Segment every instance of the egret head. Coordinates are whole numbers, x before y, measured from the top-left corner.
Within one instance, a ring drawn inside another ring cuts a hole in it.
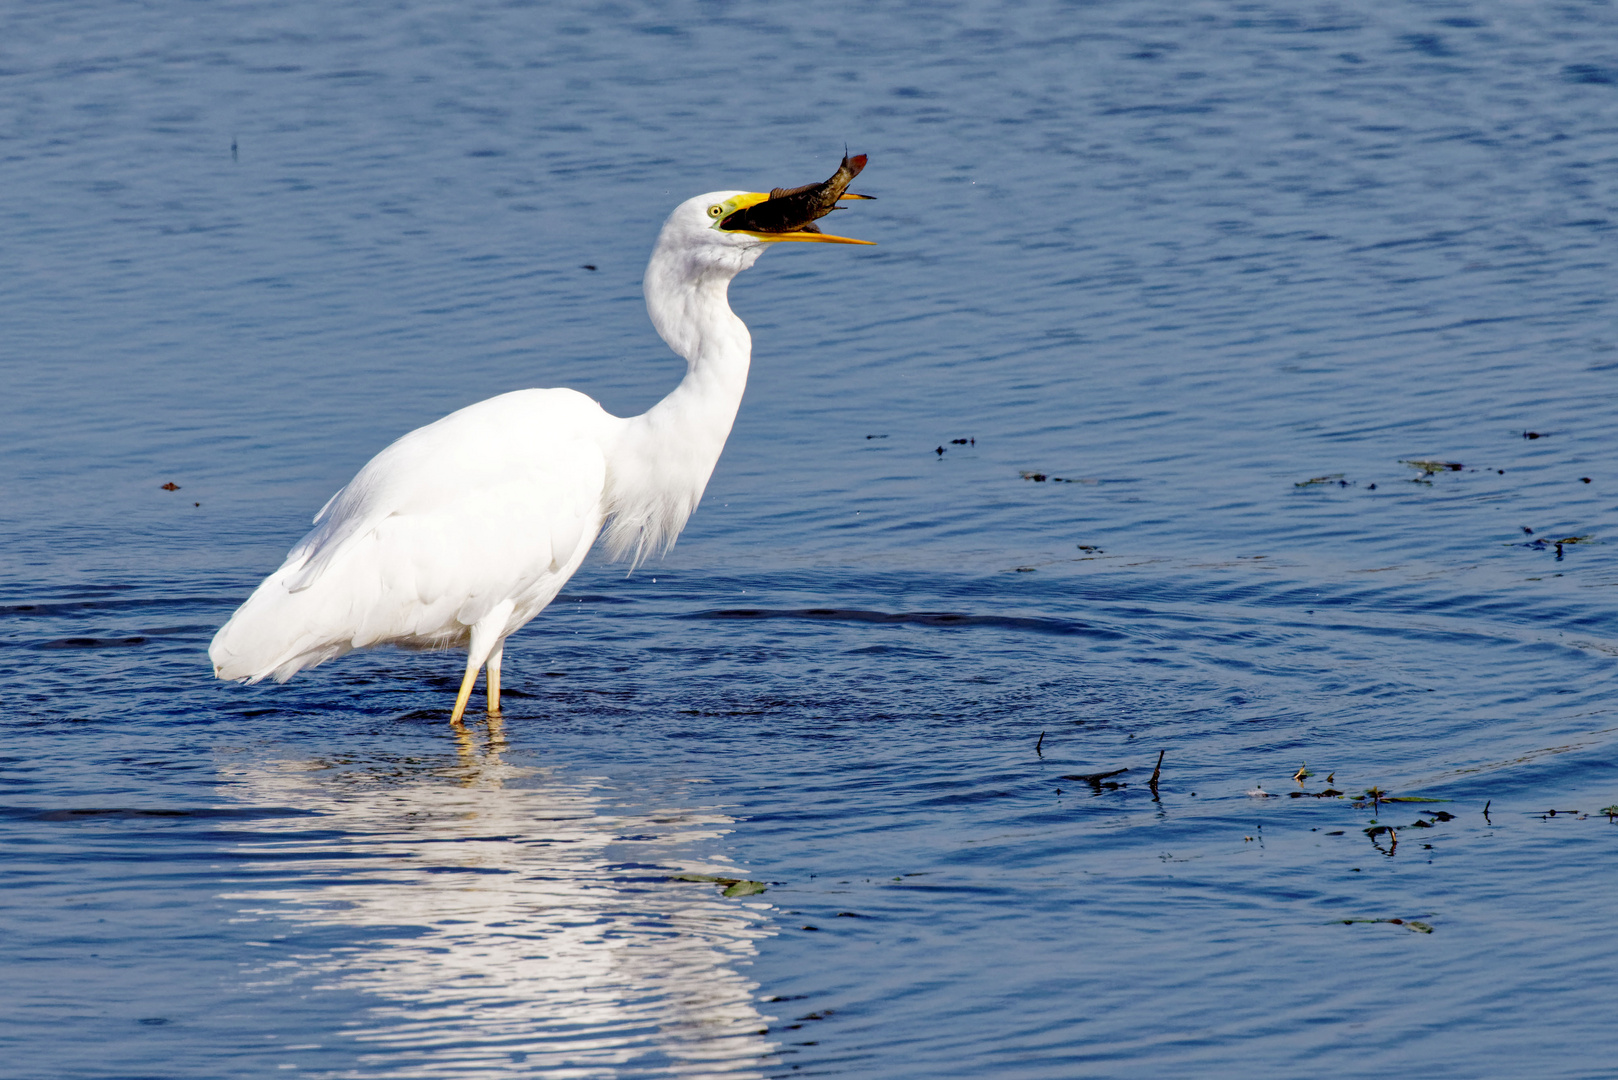
[[[766,244],[785,241],[849,244],[868,244],[872,242],[822,233],[813,222],[838,208],[839,200],[871,198],[846,192],[847,185],[865,164],[866,156],[845,157],[836,173],[826,181],[794,189],[776,189],[768,193],[737,191],[712,192],[686,201],[674,211],[665,226],[665,239],[692,256],[742,269],[749,265]]]
[[[846,192],[847,185],[865,164],[865,156],[845,157],[837,172],[827,181],[791,190],[779,189],[766,193],[738,191],[713,192],[685,201],[667,218],[647,270],[646,284],[649,301],[679,281],[693,282],[717,279],[725,281],[751,266],[770,243],[788,241],[851,244],[867,244],[872,242],[825,234],[813,222],[836,209],[839,200],[871,198]]]

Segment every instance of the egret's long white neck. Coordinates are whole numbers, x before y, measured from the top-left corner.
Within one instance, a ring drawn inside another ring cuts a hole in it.
[[[644,291],[649,314],[658,334],[689,364],[685,377],[669,395],[642,415],[629,419],[608,461],[608,523],[604,536],[611,557],[631,556],[635,562],[670,547],[699,502],[732,427],[744,392],[750,363],[751,339],[745,324],[730,310],[727,293],[732,277],[755,262],[761,247],[693,250],[670,225],[660,237],[645,274]]]

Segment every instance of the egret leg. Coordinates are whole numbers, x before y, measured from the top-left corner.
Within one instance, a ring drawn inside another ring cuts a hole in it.
[[[474,686],[477,674],[481,666],[475,653],[469,657],[468,665],[453,709],[451,720],[451,725],[458,725],[462,724],[462,718]]]
[[[489,656],[486,665],[486,683],[487,713],[491,716],[499,716],[501,712],[500,700],[501,682],[501,663],[503,651],[503,641],[500,641]]]
[[[471,626],[466,670],[451,718],[452,725],[460,724],[474,686],[477,674],[487,661],[493,660],[491,667],[492,680],[490,684],[491,712],[497,711],[498,695],[498,656],[502,648],[508,620],[515,606],[514,601],[508,599],[498,604],[488,614]]]

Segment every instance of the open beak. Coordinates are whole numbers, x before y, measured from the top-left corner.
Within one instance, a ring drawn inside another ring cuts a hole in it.
[[[769,233],[740,230],[760,240],[769,242],[786,241],[866,245],[874,245],[876,242],[823,233],[811,226],[800,230],[780,233]]]
[[[848,193],[847,186],[863,168],[867,160],[865,154],[849,158],[846,153],[837,171],[828,181],[789,190],[777,189],[769,193],[751,193],[735,199],[736,209],[722,220],[717,227],[727,231],[744,233],[765,242],[786,241],[869,245],[873,242],[822,233],[813,222],[838,208],[837,202],[847,199],[870,199],[870,196]]]

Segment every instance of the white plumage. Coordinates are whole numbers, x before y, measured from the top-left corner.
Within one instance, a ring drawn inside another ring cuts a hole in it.
[[[252,683],[270,676],[279,681],[350,650],[388,644],[414,648],[467,648],[467,666],[451,721],[459,723],[478,671],[487,664],[488,711],[497,713],[503,640],[546,607],[578,568],[604,526],[609,555],[636,561],[668,549],[694,511],[730,431],[745,388],[751,344],[747,328],[728,307],[727,286],[773,240],[863,243],[820,233],[803,221],[781,232],[726,230],[725,219],[772,197],[734,191],[705,194],[679,205],[662,229],[643,280],[648,311],[661,337],[688,362],[687,374],[676,389],[644,415],[615,417],[586,395],[567,389],[523,389],[471,405],[402,437],[373,458],[315,517],[315,527],[221,628],[209,649],[217,677]]]

